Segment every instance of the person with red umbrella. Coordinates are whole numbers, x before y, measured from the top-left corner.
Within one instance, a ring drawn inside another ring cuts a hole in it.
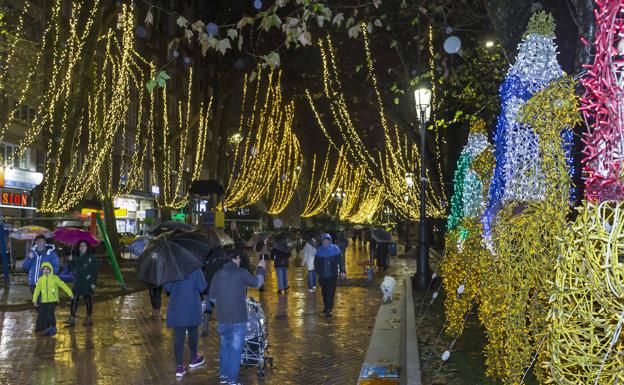
[[[85,240],[80,240],[77,245],[78,254],[70,255],[69,259],[71,269],[74,273],[75,279],[73,289],[74,295],[71,304],[71,315],[64,323],[68,326],[74,326],[78,305],[79,298],[83,296],[86,306],[87,316],[83,323],[84,327],[93,324],[92,317],[93,297],[96,286],[97,278],[97,260],[95,256],[90,250],[89,243]]]

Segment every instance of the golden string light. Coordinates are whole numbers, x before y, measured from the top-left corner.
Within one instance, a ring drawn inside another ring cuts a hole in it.
[[[278,214],[286,208],[293,197],[298,184],[303,160],[299,142],[292,130],[295,110],[293,102],[286,103],[282,98],[281,85],[281,72],[271,71],[266,77],[259,73],[249,118],[245,119],[247,96],[247,85],[244,86],[239,130],[235,135],[239,136],[234,154],[234,167],[226,192],[225,207],[242,207],[251,205],[265,197],[268,202],[268,211],[272,214]],[[265,83],[265,92],[259,93]]]
[[[193,91],[193,72],[190,68],[187,77],[187,91],[184,99],[178,101],[176,108],[168,108],[169,104],[166,89],[155,89],[150,103],[152,109],[156,104],[156,94],[161,93],[160,97],[161,101],[158,106],[161,112],[155,115],[160,119],[156,122],[149,120],[147,135],[150,139],[150,156],[152,163],[153,185],[159,186],[159,194],[157,198],[158,207],[178,209],[187,205],[189,200],[188,191],[183,191],[185,172],[189,171],[192,181],[199,180],[205,157],[207,136],[213,99],[209,99],[206,107],[203,102],[199,103],[200,107],[195,120],[193,113],[193,101],[196,97]],[[157,124],[163,127],[162,137],[155,137],[153,127]],[[191,150],[191,138],[195,138],[194,156],[186,156]],[[177,162],[177,169],[173,170],[175,157]],[[163,150],[157,154],[159,148]],[[172,153],[176,150],[176,156]]]
[[[428,32],[429,65],[431,80],[431,120],[433,123],[433,129],[435,132],[435,142],[436,160],[438,175],[443,179],[442,164],[442,159],[440,147],[440,142],[446,143],[443,136],[441,140],[440,130],[436,123],[436,110],[437,106],[436,93],[435,60],[433,34],[433,29],[432,25],[429,25]],[[440,188],[441,200],[446,202],[447,198],[444,186],[442,183],[442,188]]]
[[[95,1],[83,25],[75,18],[70,19],[68,44],[63,48],[56,48],[53,54],[63,66],[55,61],[52,71],[52,78],[59,82],[58,87],[50,87],[37,107],[33,125],[19,145],[19,152],[23,153],[41,131],[46,129],[49,135],[60,138],[58,143],[51,139],[47,143],[47,159],[44,181],[45,187],[39,210],[43,212],[58,212],[67,211],[76,205],[91,188],[102,198],[112,197],[112,157],[114,138],[121,133],[125,136],[127,132],[125,127],[131,88],[141,89],[145,78],[141,65],[145,63],[134,50],[134,21],[130,7],[123,5],[120,16],[120,33],[115,32],[112,26],[100,36],[95,36],[94,19],[101,3]],[[86,83],[74,73],[81,60],[90,60],[90,55],[84,55],[84,49],[89,39],[94,39],[106,53],[105,57],[92,61],[93,83]],[[84,90],[86,103],[69,107],[76,97],[76,86]],[[79,115],[77,127],[70,119],[71,110],[77,107],[85,109]],[[84,158],[79,166],[76,148],[84,148],[83,133],[87,140]],[[73,3],[72,14],[82,14],[84,3]],[[58,35],[60,28],[58,20],[49,20],[48,25],[57,25],[49,29]],[[66,158],[70,160],[69,168],[64,162]],[[59,36],[52,36],[52,40],[57,41]]]

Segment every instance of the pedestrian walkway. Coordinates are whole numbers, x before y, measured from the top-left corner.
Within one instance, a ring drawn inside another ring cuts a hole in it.
[[[148,294],[144,291],[96,303],[94,307],[94,325],[90,328],[81,327],[84,307],[79,308],[77,327],[67,329],[59,328],[59,333],[55,338],[35,337],[33,331],[36,314],[30,310],[18,312],[0,312],[0,321],[3,325],[0,338],[0,384],[111,384],[216,384],[218,373],[218,337],[212,324],[209,336],[200,340],[200,351],[206,355],[206,367],[189,372],[182,380],[175,380],[175,367],[172,349],[172,332],[166,328],[165,321],[152,321]],[[254,368],[242,369],[240,381],[244,384],[311,384],[355,384],[367,349],[381,297],[377,281],[366,285],[363,268],[355,262],[368,257],[363,248],[350,246],[347,253],[347,270],[350,278],[341,284],[337,291],[334,317],[328,318],[321,314],[322,302],[320,291],[311,294],[306,290],[306,269],[298,267],[289,269],[290,290],[286,296],[277,296],[274,268],[270,268],[265,292],[260,294],[257,290],[250,290],[250,295],[260,299],[265,311],[269,329],[270,352],[274,359],[274,368],[267,370],[265,378],[259,379]],[[68,308],[64,306],[57,310],[57,320],[62,322],[68,315]]]

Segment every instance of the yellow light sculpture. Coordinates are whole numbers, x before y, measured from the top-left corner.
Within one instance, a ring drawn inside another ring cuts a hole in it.
[[[532,356],[538,354],[538,365],[534,368],[538,379],[545,380],[545,375],[541,363],[546,361],[548,355],[543,343],[546,338],[548,304],[551,290],[549,284],[554,278],[554,267],[563,250],[561,240],[567,229],[566,217],[569,211],[569,190],[571,182],[568,173],[561,135],[562,130],[579,124],[578,100],[574,92],[574,81],[567,76],[560,80],[554,81],[546,88],[533,96],[519,111],[520,122],[530,123],[538,137],[540,152],[543,159],[546,192],[544,201],[509,204],[499,213],[493,235],[496,255],[486,254],[488,261],[484,264],[490,268],[482,273],[482,292],[479,316],[485,327],[488,339],[485,350],[488,375],[502,380],[507,384],[517,384],[523,380],[525,372],[532,362]]]
[[[462,179],[456,181],[456,189],[462,189],[455,192],[453,199],[458,199],[463,207],[460,213],[455,213],[461,217],[457,226],[447,231],[444,252],[444,256],[441,261],[440,270],[446,293],[444,305],[447,319],[446,328],[446,333],[454,337],[460,336],[464,330],[466,315],[470,310],[480,294],[481,277],[487,269],[485,250],[482,243],[482,232],[481,217],[484,211],[494,164],[494,158],[491,146],[487,142],[487,134],[484,121],[478,120],[471,127],[468,142],[464,148],[460,162],[468,160],[466,172]]]
[[[579,216],[562,238],[562,255],[554,266],[555,272],[551,287],[550,308],[548,314],[546,353],[542,368],[546,373],[547,381],[561,385],[624,384],[624,357],[621,353],[624,349],[624,339],[620,332],[624,315],[624,268],[620,257],[624,252],[624,202],[604,202],[600,204],[585,201],[583,206],[579,208]]]

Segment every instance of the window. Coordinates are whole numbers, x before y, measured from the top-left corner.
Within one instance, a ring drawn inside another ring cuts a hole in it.
[[[32,107],[24,104],[20,105],[14,99],[12,105],[15,112],[13,118],[21,122],[26,123],[30,123],[33,121],[35,114],[35,109]]]
[[[3,166],[8,167],[12,167],[26,170],[30,170],[30,166],[31,150],[28,148],[24,150],[23,154],[19,155],[19,149],[17,145],[1,142],[0,143],[0,155],[3,159]]]

